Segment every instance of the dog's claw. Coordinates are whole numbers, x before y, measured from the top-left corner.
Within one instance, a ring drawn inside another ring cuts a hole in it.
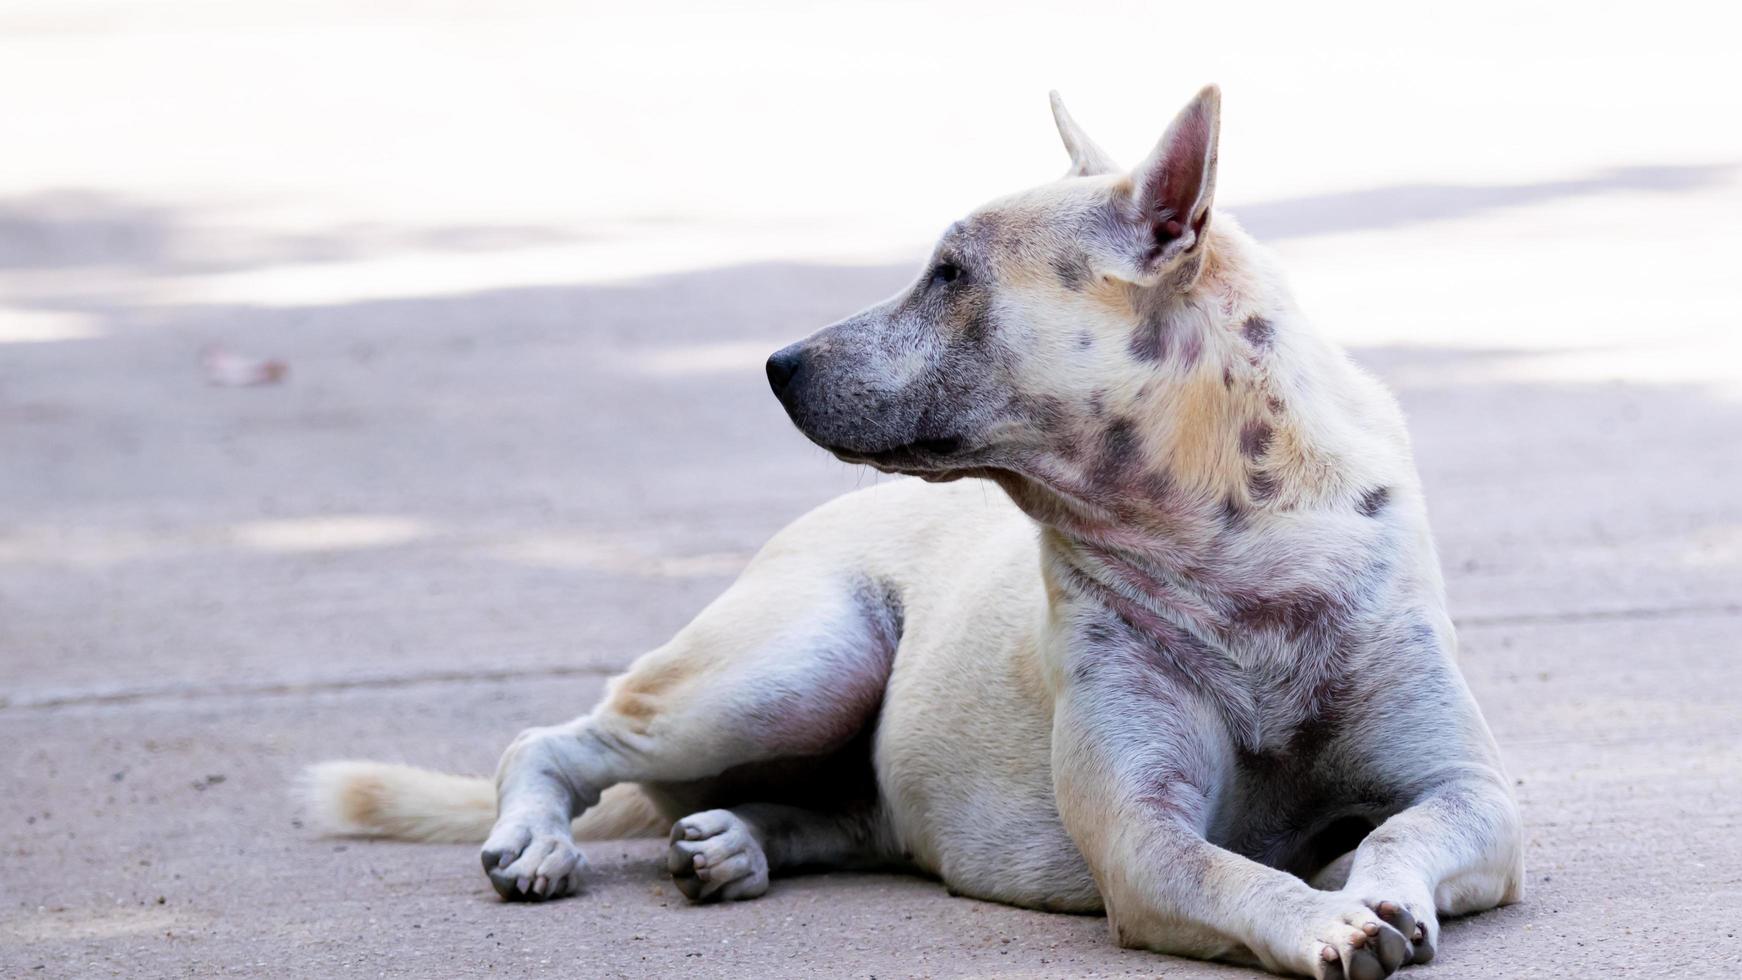
[[[513,901],[537,901],[558,898],[579,889],[586,862],[565,830],[535,831],[514,823],[503,827],[500,823],[480,853],[481,863],[495,890],[503,899]]]
[[[691,815],[673,825],[667,863],[675,885],[692,901],[736,900],[758,897],[766,892],[768,885],[768,868],[765,854],[744,820],[728,810],[714,810]]]
[[[1427,922],[1413,914],[1407,904],[1386,900],[1372,904],[1373,911],[1404,938],[1408,946],[1406,962],[1414,964],[1424,964],[1434,957],[1434,947],[1428,939],[1429,928]]]

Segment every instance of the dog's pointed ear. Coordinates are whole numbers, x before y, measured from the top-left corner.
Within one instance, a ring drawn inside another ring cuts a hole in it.
[[[1071,165],[1065,176],[1076,177],[1116,173],[1119,169],[1115,162],[1081,129],[1065,107],[1058,91],[1053,89],[1049,94],[1053,116],[1062,140],[1070,156]]]
[[[1131,191],[1144,250],[1138,261],[1140,275],[1150,275],[1175,258],[1200,246],[1209,220],[1216,179],[1220,105],[1220,88],[1209,84],[1180,111],[1149,156],[1131,175]]]

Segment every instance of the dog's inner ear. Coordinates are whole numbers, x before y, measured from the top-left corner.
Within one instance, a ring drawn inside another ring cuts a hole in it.
[[[1116,173],[1119,169],[1111,157],[1084,133],[1066,109],[1057,90],[1050,92],[1052,112],[1061,138],[1070,156],[1071,164],[1065,177],[1077,177]]]
[[[1186,107],[1180,111],[1147,159],[1132,173],[1132,187],[1144,252],[1138,259],[1140,275],[1152,274],[1172,259],[1196,248],[1201,243],[1209,218],[1215,184],[1219,127],[1220,92],[1213,84],[1202,89]]]

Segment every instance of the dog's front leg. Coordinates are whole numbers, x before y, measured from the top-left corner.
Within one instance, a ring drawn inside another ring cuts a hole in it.
[[[574,840],[571,827],[573,818],[598,802],[604,789],[618,781],[609,770],[610,755],[601,741],[599,729],[588,716],[566,725],[525,730],[512,742],[499,763],[497,777],[498,799],[497,821],[480,854],[485,872],[502,898],[551,899],[578,890],[587,865]]]
[[[1192,956],[1259,962],[1274,972],[1319,977],[1371,978],[1387,976],[1413,955],[1407,940],[1372,909],[1346,893],[1317,891],[1298,878],[1213,845],[1205,837],[1218,792],[1236,762],[1224,701],[1179,666],[1183,652],[1160,649],[1152,639],[1120,630],[1073,639],[1065,659],[1054,722],[1053,765],[1060,815],[1091,867],[1105,904],[1115,939],[1122,945]]]
[[[1520,899],[1522,887],[1522,826],[1516,804],[1503,776],[1493,767],[1473,765],[1447,771],[1422,791],[1414,804],[1384,822],[1360,843],[1343,892],[1367,903],[1414,942],[1413,962],[1424,963],[1432,959],[1439,938],[1438,914],[1457,915],[1480,911]]]

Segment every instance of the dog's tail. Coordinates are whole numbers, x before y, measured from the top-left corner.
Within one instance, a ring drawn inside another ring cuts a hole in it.
[[[299,785],[300,794],[316,829],[328,834],[429,842],[482,843],[488,836],[496,817],[496,793],[491,779],[447,774],[404,765],[349,760],[324,762],[307,768]],[[576,839],[591,840],[664,835],[672,824],[634,783],[608,787],[598,803],[573,822]]]

